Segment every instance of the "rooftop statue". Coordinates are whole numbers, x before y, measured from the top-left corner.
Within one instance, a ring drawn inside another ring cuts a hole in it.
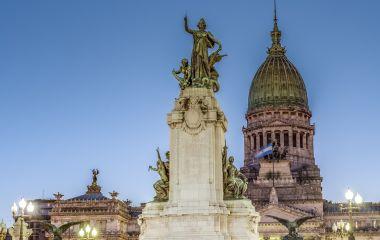
[[[155,201],[167,201],[169,196],[169,169],[170,153],[168,150],[166,153],[167,162],[162,161],[159,149],[156,149],[157,153],[158,159],[157,158],[156,168],[149,166],[149,170],[155,171],[159,174],[161,179],[156,182],[153,186],[156,192],[156,196],[154,198]]]
[[[305,222],[310,219],[315,218],[315,216],[310,216],[299,218],[294,221],[291,221],[281,218],[275,216],[267,215],[267,216],[277,220],[279,222],[287,228],[289,232],[288,235],[285,236],[281,239],[284,240],[303,240],[303,236],[302,238],[298,233],[298,230],[301,225]]]
[[[234,161],[234,157],[230,156],[227,161],[227,148],[226,145],[223,149],[222,156],[223,172],[224,194],[224,198],[227,199],[241,199],[245,197],[243,196],[247,189],[248,185],[247,178],[235,167],[233,163]]]
[[[97,180],[98,182],[98,177],[99,173],[100,173],[98,169],[93,169],[92,172],[92,181],[91,185],[87,186],[88,190],[87,192],[88,194],[91,193],[91,194],[96,193],[100,193],[101,189],[102,188],[98,185]]]
[[[218,79],[219,75],[214,66],[218,62],[226,55],[221,55],[220,52],[222,48],[221,42],[215,38],[211,32],[206,31],[206,22],[203,18],[198,22],[197,29],[193,29],[189,28],[187,16],[184,19],[184,24],[185,30],[193,36],[193,46],[191,60],[191,64],[189,67],[187,58],[182,60],[182,65],[178,71],[173,70],[173,74],[180,83],[181,90],[189,86],[194,87],[205,87],[211,89],[216,93],[219,89]],[[218,49],[209,55],[208,50],[213,48],[218,44]],[[177,75],[183,73],[183,78]]]

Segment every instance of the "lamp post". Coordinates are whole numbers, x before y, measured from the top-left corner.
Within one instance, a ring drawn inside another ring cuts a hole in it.
[[[349,234],[351,227],[349,223],[345,222],[342,220],[340,220],[340,221],[333,224],[332,229],[334,233],[338,235],[342,240],[343,238],[343,237]]]
[[[0,240],[4,240],[6,237],[7,232],[7,228],[6,224],[2,221],[0,224]]]
[[[98,232],[96,228],[94,227],[89,226],[91,225],[86,225],[85,227],[80,229],[78,233],[80,239],[87,240],[92,240],[96,238],[98,234]]]
[[[25,221],[24,217],[25,219],[26,213],[31,214],[34,210],[34,206],[31,202],[27,202],[23,197],[18,203],[18,204],[14,203],[11,209],[12,210],[12,214],[15,221],[13,225],[9,230],[9,232],[12,237],[12,239],[27,240],[32,233],[33,231],[30,229],[28,229],[28,225]]]
[[[364,203],[363,202],[363,199],[359,193],[356,193],[356,195],[349,189],[348,189],[345,194],[345,197],[348,202],[348,203],[347,207],[341,206],[342,210],[348,210],[349,216],[349,224],[350,224],[348,240],[355,240],[354,233],[354,225],[352,215],[354,209],[358,209],[360,204]]]

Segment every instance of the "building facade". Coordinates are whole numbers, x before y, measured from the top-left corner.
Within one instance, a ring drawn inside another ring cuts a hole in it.
[[[98,233],[97,240],[137,240],[140,231],[137,222],[138,216],[141,212],[142,207],[134,207],[129,200],[123,201],[118,199],[118,193],[114,191],[110,193],[110,197],[104,196],[97,182],[97,175],[100,171],[94,170],[92,185],[87,186],[87,190],[85,194],[69,199],[64,199],[61,193],[54,194],[55,199],[49,200],[34,200],[37,213],[27,219],[29,226],[33,229],[33,233],[29,240],[44,240],[52,237],[50,233],[45,230],[41,221],[46,221],[56,226],[60,226],[66,223],[73,222],[82,222],[96,228]],[[82,225],[76,225],[67,230],[63,235],[63,239],[80,240],[78,233]]]
[[[244,165],[241,170],[247,177],[249,182],[247,195],[252,201],[261,215],[261,221],[259,225],[260,237],[264,239],[278,239],[287,234],[287,229],[268,215],[279,217],[291,221],[303,217],[315,217],[301,226],[299,233],[307,239],[331,239],[345,236],[338,236],[332,232],[332,223],[342,220],[348,221],[348,214],[339,203],[335,204],[324,201],[322,193],[322,178],[314,157],[314,140],[315,126],[310,122],[312,115],[308,102],[306,87],[301,75],[297,69],[287,57],[285,48],[281,44],[281,34],[275,10],[274,26],[271,32],[272,46],[267,50],[268,56],[264,62],[257,71],[253,79],[249,93],[248,108],[246,115],[247,125],[243,128],[244,142]],[[353,214],[354,221],[357,223],[355,227],[356,236],[365,239],[380,239],[380,233],[377,224],[379,220],[379,211],[378,204],[366,203]],[[280,150],[287,153],[285,157],[275,160],[268,158],[255,159],[255,155],[264,147],[272,143],[276,143]]]

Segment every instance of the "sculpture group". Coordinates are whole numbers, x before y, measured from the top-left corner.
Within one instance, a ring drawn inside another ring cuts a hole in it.
[[[218,62],[227,55],[221,55],[222,46],[220,41],[215,38],[211,32],[206,31],[206,21],[202,18],[198,23],[197,30],[189,28],[187,17],[184,17],[184,23],[185,31],[193,36],[193,47],[191,59],[191,65],[186,58],[182,59],[180,68],[177,70],[172,70],[173,74],[178,81],[181,89],[185,89],[187,87],[205,87],[211,89],[216,93],[219,89],[218,79],[219,75],[214,66]],[[217,44],[218,46],[217,50],[213,52],[209,55],[209,49],[213,49]],[[182,77],[179,75],[182,74]]]
[[[210,32],[206,31],[206,22],[202,18],[198,24],[198,29],[190,29],[185,16],[185,30],[193,36],[193,46],[191,60],[183,59],[178,70],[173,70],[173,74],[178,81],[181,89],[178,96],[175,100],[174,107],[167,115],[167,121],[170,133],[170,151],[166,155],[166,160],[162,159],[158,148],[156,166],[149,166],[149,170],[156,171],[160,177],[153,185],[155,192],[154,200],[146,204],[139,218],[139,224],[141,228],[140,240],[179,240],[196,239],[219,240],[254,240],[259,239],[257,229],[259,216],[250,200],[244,197],[248,185],[246,177],[242,174],[234,164],[234,157],[228,155],[225,140],[225,133],[227,129],[227,120],[215,96],[215,92],[219,90],[218,75],[214,65],[226,55],[221,55],[222,45]]]

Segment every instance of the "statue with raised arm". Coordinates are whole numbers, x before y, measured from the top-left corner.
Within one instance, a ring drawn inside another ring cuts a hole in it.
[[[284,240],[303,240],[303,236],[302,238],[298,233],[298,230],[301,225],[305,222],[310,219],[315,218],[315,216],[310,216],[299,218],[294,221],[290,221],[285,219],[274,216],[269,215],[265,215],[267,216],[277,220],[280,223],[288,229],[289,234],[285,236],[281,239]]]
[[[215,91],[220,88],[217,82],[218,74],[215,69],[214,66],[215,63],[220,61],[225,55],[221,55],[218,53],[222,50],[222,46],[219,40],[214,37],[211,32],[206,31],[206,22],[202,17],[197,25],[198,29],[190,29],[188,25],[188,20],[186,16],[184,19],[184,25],[186,32],[192,34],[193,38],[193,47],[191,61],[191,82],[192,86],[197,87],[204,87],[211,88]],[[213,49],[216,43],[219,46],[217,51],[209,56],[208,49]]]
[[[149,170],[156,171],[159,175],[161,179],[156,182],[153,186],[157,195],[154,198],[155,201],[167,201],[169,196],[169,171],[170,151],[166,152],[166,156],[167,160],[166,162],[162,161],[159,149],[156,149],[158,157],[156,165],[156,168],[149,166]]]
[[[180,87],[182,90],[191,85],[191,67],[189,64],[187,59],[185,58],[181,60],[181,65],[179,69],[180,70],[176,70],[174,68],[172,72],[174,76],[179,82]],[[183,77],[178,76],[179,74],[183,74]]]

